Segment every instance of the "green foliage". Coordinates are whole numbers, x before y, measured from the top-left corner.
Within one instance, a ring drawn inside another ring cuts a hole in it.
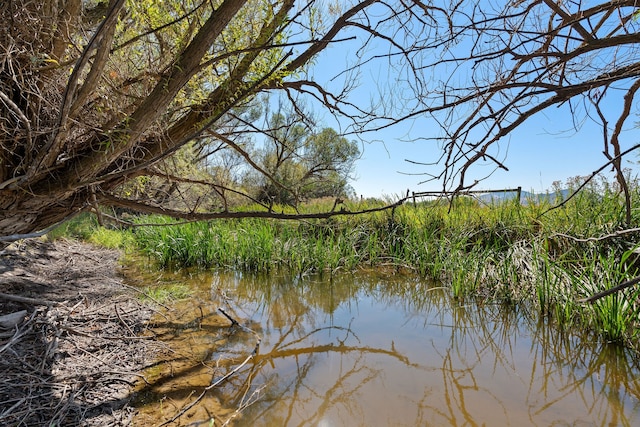
[[[326,128],[316,131],[302,123],[302,118],[294,114],[274,113],[269,119],[270,130],[263,144],[257,149],[254,157],[259,159],[259,167],[268,173],[266,175],[254,172],[248,174],[245,179],[245,186],[252,188],[256,198],[264,203],[288,204],[294,206],[303,200],[326,197],[346,197],[349,192],[348,181],[356,160],[360,153],[357,144],[344,138],[331,128]]]
[[[82,213],[57,227],[45,236],[49,240],[64,239],[76,239],[86,241],[102,247],[114,249],[123,249],[132,245],[131,234],[122,230],[110,229],[103,227],[99,225],[95,215],[88,213]]]
[[[637,252],[631,249],[619,254],[615,247],[601,248],[593,247],[591,253],[585,253],[584,258],[581,263],[574,263],[573,268],[567,268],[567,274],[578,294],[587,297],[599,292],[613,287],[636,276],[639,270],[635,264],[637,260]],[[589,323],[592,329],[596,331],[608,341],[621,342],[636,337],[640,312],[640,288],[632,288],[602,298],[580,308],[584,313],[584,317]]]
[[[102,227],[98,227],[87,239],[90,243],[107,248],[116,249],[123,249],[130,246],[131,234],[121,230],[109,229]]]
[[[608,340],[630,342],[637,330],[640,290],[618,295],[592,305],[578,304],[578,300],[637,275],[638,255],[630,249],[640,245],[640,237],[632,233],[596,240],[584,239],[590,236],[606,235],[621,229],[624,221],[619,195],[605,186],[577,195],[559,208],[548,211],[549,203],[520,205],[508,202],[489,206],[465,201],[450,208],[448,203],[433,202],[402,206],[393,210],[362,216],[346,216],[323,220],[282,222],[256,219],[194,223],[173,227],[145,227],[136,231],[136,240],[142,250],[151,255],[163,266],[221,268],[268,272],[276,269],[289,272],[293,276],[317,272],[328,273],[367,267],[388,267],[412,271],[429,280],[437,280],[450,287],[452,296],[459,299],[480,298],[511,304],[521,304],[562,326],[588,325]],[[299,206],[300,212],[315,212],[330,209],[331,198]],[[352,210],[379,206],[379,200],[346,201],[344,207]],[[142,221],[168,222],[161,218],[150,218]],[[634,187],[634,204],[640,200]]]
[[[212,181],[212,174],[199,159],[199,149],[195,143],[189,143],[184,146],[173,155],[170,160],[159,162],[154,168],[160,172],[152,176],[144,175],[131,180],[119,188],[118,194],[126,198],[151,201],[155,204],[169,209],[180,210],[187,210],[197,206],[202,209],[218,209],[222,206],[216,193],[211,191],[207,185],[198,185],[197,182],[207,182]],[[180,177],[180,179],[167,179],[167,177]],[[224,182],[223,178],[219,182]]]
[[[82,213],[68,221],[64,222],[45,235],[48,240],[53,240],[65,238],[87,240],[89,239],[99,226],[97,221],[94,215],[87,213]]]

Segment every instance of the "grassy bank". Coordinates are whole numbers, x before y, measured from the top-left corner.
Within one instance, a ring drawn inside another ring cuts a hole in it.
[[[133,248],[135,244],[132,238],[132,233],[123,230],[106,228],[99,225],[95,216],[88,213],[83,213],[62,224],[47,234],[46,237],[49,240],[54,240],[62,238],[82,240],[102,247],[113,249],[118,249]]]
[[[145,227],[135,230],[135,240],[141,250],[164,267],[227,268],[261,272],[284,268],[296,276],[319,271],[328,274],[369,266],[411,270],[422,276],[449,285],[455,298],[476,298],[510,304],[520,304],[565,326],[577,324],[591,328],[607,340],[622,341],[637,348],[640,287],[634,287],[591,304],[580,304],[576,301],[636,276],[640,264],[634,251],[640,242],[640,233],[614,234],[630,227],[624,223],[624,209],[621,197],[603,182],[580,193],[561,207],[550,211],[548,202],[532,202],[521,206],[514,202],[489,205],[461,197],[451,206],[445,202],[410,203],[393,210],[366,216],[340,217],[329,220],[287,222],[253,219],[192,223],[168,227]],[[168,218],[145,218],[144,222],[169,223]],[[639,223],[638,210],[634,209],[633,225]],[[354,203],[349,208],[365,208],[362,202]],[[637,185],[633,203],[638,204]]]
[[[589,328],[605,340],[623,342],[639,351],[638,328],[640,308],[640,285],[589,304],[577,303],[582,299],[639,275],[640,257],[635,251],[640,243],[640,232],[617,234],[621,230],[637,226],[640,222],[638,186],[634,184],[634,206],[632,224],[626,224],[623,200],[605,181],[591,186],[558,208],[551,210],[548,202],[532,201],[523,205],[513,202],[488,205],[468,198],[459,198],[451,205],[442,201],[409,203],[393,210],[364,216],[347,216],[315,221],[280,221],[261,219],[227,220],[167,226],[138,227],[129,235],[136,247],[162,267],[226,268],[245,271],[266,272],[278,269],[299,276],[314,272],[326,274],[366,267],[383,267],[413,271],[424,278],[438,281],[450,287],[453,297],[463,300],[471,298],[526,307],[531,313],[547,317],[562,327],[577,325]],[[146,217],[139,220],[146,223],[169,224],[174,220],[157,217]],[[353,210],[371,207],[364,202],[347,202],[346,207]],[[323,206],[311,206],[307,209],[319,209]]]

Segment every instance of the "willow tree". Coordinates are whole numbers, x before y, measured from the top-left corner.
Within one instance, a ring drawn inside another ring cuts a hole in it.
[[[502,169],[507,164],[495,154],[502,141],[532,116],[560,105],[570,105],[576,113],[575,124],[588,117],[601,123],[604,156],[615,169],[621,188],[626,188],[620,159],[630,148],[622,141],[624,128],[632,120],[640,80],[638,4],[632,0],[593,2],[546,0],[497,2],[403,0],[391,3],[379,0],[321,2],[313,0],[171,0],[159,2],[148,0],[7,0],[0,2],[0,178],[0,239],[44,229],[77,212],[111,206],[194,219],[256,215],[285,217],[269,210],[234,212],[224,200],[229,194],[242,196],[242,188],[228,188],[228,182],[180,176],[159,166],[183,147],[196,141],[217,141],[206,153],[233,151],[246,166],[260,172],[260,166],[239,140],[238,124],[251,132],[260,132],[258,123],[249,123],[243,115],[262,94],[279,93],[294,104],[305,96],[331,113],[349,118],[352,132],[372,131],[423,116],[433,117],[438,125],[423,136],[438,141],[441,157],[411,160],[440,167],[428,172],[459,191],[475,185],[466,181],[471,166],[485,160]],[[150,176],[176,183],[200,186],[222,201],[207,212],[197,203],[179,210],[145,199],[128,197],[121,189],[130,181]],[[323,66],[321,53],[340,43],[350,43],[351,53],[342,76],[345,86],[331,91],[307,76],[307,70]],[[374,67],[392,80],[367,86],[388,90],[377,97],[347,97],[361,66]],[[618,93],[619,106],[613,117],[606,105]]]
[[[144,176],[163,177],[170,181],[199,185],[222,197],[230,192],[241,194],[241,189],[229,189],[213,180],[195,180],[167,173],[157,166],[190,142],[213,137],[226,148],[236,151],[249,167],[257,166],[250,154],[234,141],[233,123],[238,123],[238,114],[262,93],[283,92],[292,100],[298,92],[315,98],[336,113],[342,110],[340,94],[333,94],[304,77],[306,68],[324,48],[346,36],[340,34],[351,27],[375,36],[374,23],[368,16],[368,9],[378,3],[372,0],[357,2],[341,11],[336,5],[324,9],[314,1],[220,0],[151,1],[125,0],[98,1],[84,0],[11,0],[0,3],[0,147],[0,236],[17,236],[42,230],[78,212],[110,206],[193,219],[207,219],[251,215],[287,217],[266,209],[253,212],[232,212],[224,202],[218,209],[203,211],[197,206],[174,211],[151,200],[129,198],[121,189],[128,182]]]
[[[351,191],[348,182],[354,168],[354,163],[360,154],[357,142],[341,136],[332,128],[318,129],[303,125],[299,113],[287,112],[287,114],[274,113],[268,121],[268,126],[264,129],[265,137],[261,144],[253,150],[252,155],[260,169],[250,171],[243,179],[247,188],[253,189],[255,199],[268,204],[274,203],[298,206],[299,202],[313,198],[330,197],[341,200],[346,199]]]

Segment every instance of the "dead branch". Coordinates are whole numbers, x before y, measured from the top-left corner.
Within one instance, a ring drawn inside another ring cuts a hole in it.
[[[192,408],[198,404],[206,395],[209,391],[223,383],[237,373],[253,359],[257,355],[262,338],[255,331],[241,324],[221,308],[218,310],[228,319],[232,322],[231,325],[232,327],[236,326],[252,334],[256,337],[256,343],[252,351],[241,363],[221,377],[212,381],[210,385],[204,388],[200,394],[196,398],[183,408],[171,418],[159,425],[161,426],[165,426],[177,420]]]
[[[381,207],[352,211],[345,209],[331,212],[309,213],[298,213],[292,214],[281,212],[266,211],[212,212],[186,212],[174,210],[130,200],[119,198],[115,196],[106,194],[103,196],[105,201],[112,206],[134,209],[136,211],[169,216],[176,218],[180,218],[192,221],[202,221],[218,219],[265,218],[288,220],[317,219],[325,219],[337,216],[352,216],[384,211],[397,208],[410,198],[406,196],[393,203]]]
[[[630,120],[629,108],[639,87],[640,67],[637,56],[638,27],[635,23],[637,3],[625,0],[588,4],[581,2],[559,3],[547,0],[539,2],[513,2],[480,8],[470,2],[457,2],[450,9],[441,11],[450,24],[447,34],[423,45],[423,53],[429,53],[435,59],[417,68],[422,72],[444,77],[423,86],[416,84],[412,107],[403,114],[395,116],[397,120],[409,120],[428,114],[442,127],[440,136],[426,136],[415,139],[440,142],[443,154],[432,167],[440,171],[428,174],[459,190],[470,188],[466,180],[473,166],[481,162],[491,163],[494,170],[506,168],[505,159],[498,156],[500,144],[534,116],[553,108],[568,105],[574,117],[573,128],[578,131],[583,121],[591,119],[591,113],[587,107],[583,112],[577,106],[589,107],[591,99],[607,99],[607,106],[614,102],[623,108],[613,113],[615,124],[613,135],[607,135],[607,123],[599,123],[606,141],[614,149],[616,158],[622,150],[621,130]],[[617,179],[621,178],[619,164],[615,163]],[[594,65],[605,57],[606,66]],[[406,72],[411,73],[411,64],[405,64]]]
[[[569,239],[575,242],[585,243],[602,241],[614,238],[621,237],[626,235],[640,232],[640,228],[631,228],[622,230],[621,230],[601,236],[596,237],[580,238],[562,233],[555,233],[550,236],[550,238],[559,237]]]
[[[0,329],[12,329],[19,325],[26,318],[27,312],[26,310],[23,310],[11,313],[0,316]]]
[[[0,299],[5,299],[3,300],[18,302],[30,305],[39,306],[45,306],[50,307],[58,305],[57,302],[41,299],[26,297],[18,295],[9,295],[11,294],[0,293]]]
[[[598,293],[590,297],[582,299],[577,300],[577,302],[582,303],[593,303],[598,300],[607,296],[623,290],[630,287],[640,283],[640,276],[633,279],[624,282],[620,284],[608,289]]]

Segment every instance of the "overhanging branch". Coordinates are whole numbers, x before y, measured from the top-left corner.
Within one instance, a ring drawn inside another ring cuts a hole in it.
[[[361,210],[352,211],[344,209],[336,211],[313,213],[290,213],[267,211],[239,211],[233,212],[229,211],[209,212],[189,212],[170,209],[159,206],[155,206],[106,194],[102,194],[99,200],[101,204],[116,207],[131,209],[140,212],[151,214],[162,215],[185,220],[194,221],[202,221],[222,219],[263,218],[283,220],[326,219],[339,216],[352,216],[384,211],[396,208],[404,203],[407,199],[407,197],[402,198],[394,203],[379,207]]]

